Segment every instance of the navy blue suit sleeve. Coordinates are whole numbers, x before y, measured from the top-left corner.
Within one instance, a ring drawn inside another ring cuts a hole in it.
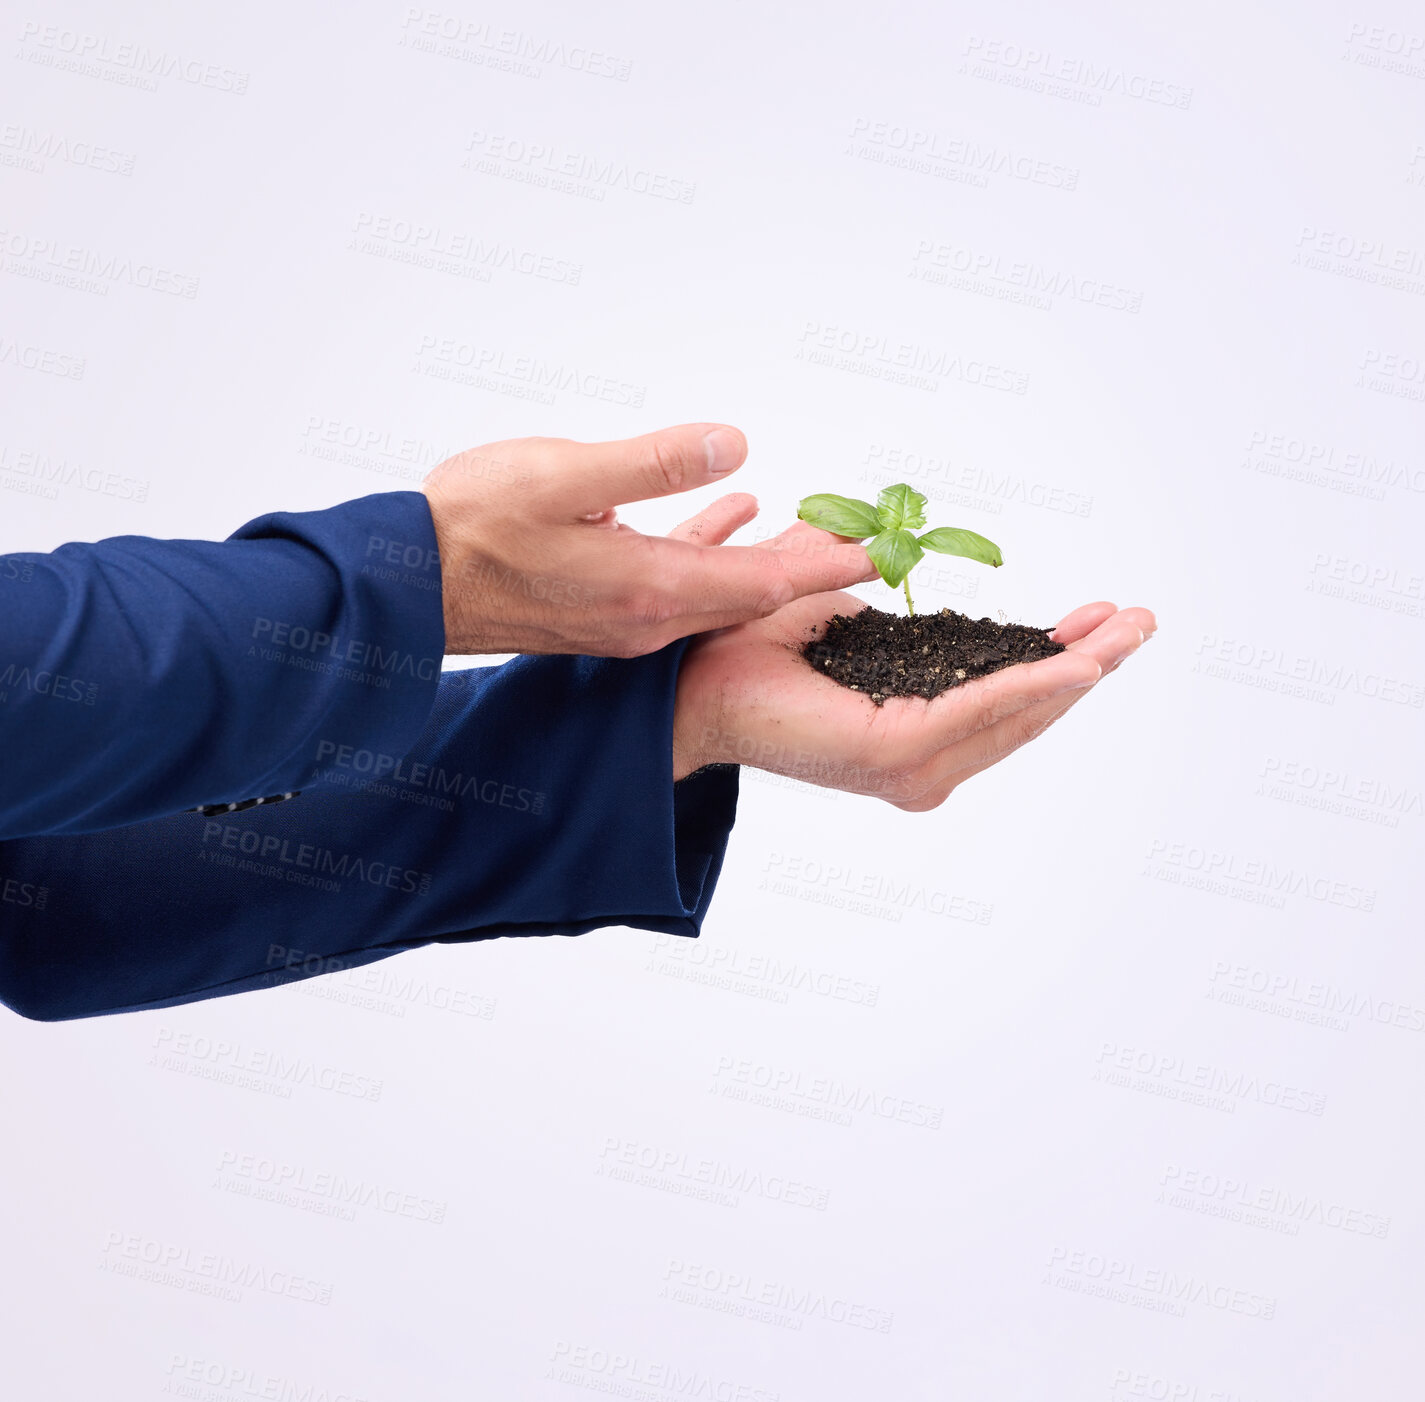
[[[736,811],[737,766],[715,766],[673,783],[672,718],[683,640],[644,658],[520,657],[501,666],[445,674],[423,732],[404,750],[314,741],[298,798],[218,818],[186,813],[89,835],[32,837],[0,843],[0,1000],[23,1015],[47,1021],[167,1006],[355,967],[423,944],[516,935],[573,935],[610,924],[695,936],[706,913]]]
[[[439,563],[429,506],[418,491],[376,494],[319,512],[267,514],[220,542],[125,537],[62,546],[51,553],[0,555],[0,838],[97,831],[210,804],[240,801],[295,789],[322,743],[402,754],[423,728],[436,694],[444,645]]]

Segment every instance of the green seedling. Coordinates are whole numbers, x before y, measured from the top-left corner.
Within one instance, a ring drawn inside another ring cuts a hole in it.
[[[908,577],[927,549],[943,554],[961,556],[998,568],[1003,562],[999,547],[985,537],[966,529],[943,527],[933,529],[918,537],[912,532],[925,524],[926,497],[906,484],[896,484],[882,489],[874,506],[862,500],[827,493],[809,496],[799,503],[798,518],[816,527],[857,540],[866,540],[866,550],[883,580],[892,588],[903,586],[910,616],[915,613]]]

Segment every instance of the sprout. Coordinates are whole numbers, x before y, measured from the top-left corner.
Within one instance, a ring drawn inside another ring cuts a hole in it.
[[[927,549],[944,554],[966,557],[998,568],[1003,563],[1000,549],[985,537],[961,528],[938,527],[918,537],[912,531],[924,525],[926,497],[906,484],[896,484],[881,490],[875,506],[861,500],[828,493],[809,496],[799,503],[798,518],[816,527],[857,540],[866,540],[866,550],[883,580],[893,588],[903,585],[909,613],[915,615],[908,577]]]

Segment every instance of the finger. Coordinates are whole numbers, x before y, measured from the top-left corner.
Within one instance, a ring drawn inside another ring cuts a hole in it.
[[[939,806],[953,791],[970,778],[991,767],[1039,736],[1095,688],[1089,686],[1026,709],[942,753],[911,780],[911,787],[921,790],[915,797],[896,803],[907,811],[927,811]]]
[[[855,544],[854,539],[826,531],[798,520],[785,530],[757,545],[757,549],[794,556],[812,556],[823,555],[845,544]],[[866,555],[866,564],[862,577],[854,582],[867,582],[879,578],[879,571]]]
[[[1086,687],[1028,708],[944,751],[913,776],[907,786],[916,793],[911,798],[890,800],[906,811],[921,812],[937,808],[957,788],[968,779],[999,762],[1040,735],[1095,688]]]
[[[541,495],[550,507],[575,519],[628,503],[679,493],[717,481],[741,466],[747,454],[746,440],[738,429],[723,425],[705,423],[681,425],[626,440],[590,444],[556,439],[551,447],[551,462],[543,474]]]
[[[798,520],[778,534],[758,543],[758,548],[765,549],[780,549],[797,538],[803,536],[808,532],[814,532],[825,537],[829,532],[821,531],[805,522]]]
[[[1155,615],[1149,610],[1139,607],[1132,607],[1119,611],[1117,619],[1136,625],[1142,633],[1145,642],[1157,631],[1157,621]],[[1124,659],[1118,658],[1108,670],[1112,670]]]
[[[668,538],[698,545],[714,546],[722,544],[737,530],[755,517],[758,510],[757,499],[748,493],[732,493],[720,498],[668,533]]]
[[[720,628],[771,614],[803,596],[830,592],[864,580],[868,560],[863,547],[828,537],[820,550],[782,553],[751,546],[696,547],[677,540],[648,538],[653,548],[653,573],[663,616],[677,626],[673,637]]]
[[[1038,703],[1094,685],[1102,674],[1102,666],[1088,653],[1067,651],[1032,663],[1017,664],[941,694],[927,703],[908,699],[888,701],[884,709],[896,708],[891,717],[896,734],[904,743],[897,746],[903,763],[920,766],[942,752]]]
[[[960,783],[995,764],[1045,731],[1093,688],[1080,688],[1028,707],[980,731],[933,757],[913,779],[913,785],[922,789],[916,797],[896,803],[908,811],[926,811],[938,806]],[[1127,610],[1114,615],[1112,627],[1102,627],[1077,650],[1099,662],[1105,676],[1141,646],[1146,636],[1134,618],[1144,614],[1151,623],[1153,617],[1144,610]]]
[[[1156,620],[1150,611],[1140,608],[1132,608],[1118,612],[1086,636],[1070,644],[1068,650],[1086,653],[1095,657],[1106,673],[1113,670],[1156,631]]]
[[[837,614],[853,616],[872,606],[856,595],[839,590],[825,593],[807,595],[785,606],[767,621],[767,636],[793,651],[801,663],[800,653],[807,643],[827,626],[828,621]]]
[[[1084,605],[1074,610],[1064,618],[1050,634],[1051,640],[1069,644],[1085,636],[1115,614],[1118,608],[1112,603],[1101,601]]]
[[[939,806],[962,782],[999,762],[1040,735],[1095,688],[1091,686],[1077,689],[1024,709],[948,748],[924,766],[906,785],[915,793],[912,798],[890,800],[907,811],[927,811]]]
[[[855,540],[856,538],[839,535],[814,526],[807,522],[798,520],[779,533],[759,543],[757,548],[792,553],[815,553],[826,548],[830,545]]]

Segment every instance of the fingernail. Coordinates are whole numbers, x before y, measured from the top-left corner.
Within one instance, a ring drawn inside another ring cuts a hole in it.
[[[731,471],[738,465],[740,446],[737,441],[737,436],[726,430],[719,428],[711,431],[705,435],[703,442],[706,456],[707,470],[710,476],[721,476]]]

